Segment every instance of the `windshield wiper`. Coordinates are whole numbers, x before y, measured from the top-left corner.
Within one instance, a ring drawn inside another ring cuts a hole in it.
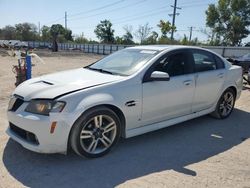
[[[116,74],[107,70],[95,68],[89,67],[84,67],[87,68],[91,70],[97,71],[103,73],[112,74],[112,75]]]

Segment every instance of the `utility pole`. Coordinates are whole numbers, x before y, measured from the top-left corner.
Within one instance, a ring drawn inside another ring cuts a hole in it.
[[[189,43],[192,39],[192,37],[193,29],[196,27],[191,26],[190,29]]]
[[[67,12],[65,10],[65,29],[67,29]]]
[[[177,0],[175,0],[174,4],[175,5],[170,7],[173,7],[173,14],[169,14],[169,16],[173,16],[172,23],[171,39],[172,41],[174,38],[175,24],[175,20],[176,14],[178,17],[179,13],[176,13],[176,9],[182,9],[179,7],[177,7]]]
[[[40,22],[38,22],[38,32],[40,37],[40,30],[41,32],[40,26]]]

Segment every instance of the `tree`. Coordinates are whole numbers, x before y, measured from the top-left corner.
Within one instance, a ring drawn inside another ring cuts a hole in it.
[[[127,45],[132,44],[134,44],[132,32],[133,29],[132,26],[129,26],[127,25],[122,28],[125,30],[125,34],[123,36],[123,43],[125,44],[129,44]]]
[[[184,36],[182,40],[181,39],[181,44],[184,45],[188,45],[189,43],[188,37],[184,34]]]
[[[64,28],[62,25],[58,24],[53,24],[55,25],[52,25],[50,29],[50,33],[52,37],[53,41],[52,50],[53,52],[57,52],[58,50],[58,46],[57,41],[58,37],[60,34],[64,34],[65,29]]]
[[[41,37],[43,41],[49,41],[51,39],[50,28],[51,27],[45,26],[44,25],[41,29],[42,36]]]
[[[146,39],[145,43],[148,44],[156,44],[157,43],[158,33],[154,31],[153,31],[150,36]]]
[[[166,38],[167,36],[167,34],[171,33],[173,27],[169,21],[166,21],[160,20],[160,23],[157,25],[160,29],[162,34],[163,35],[161,36]],[[174,25],[174,30],[176,30],[176,28]]]
[[[15,27],[11,26],[12,25],[8,25],[3,28],[1,30],[0,38],[4,40],[11,40],[16,39],[16,34]]]
[[[66,41],[73,41],[72,31],[69,29],[65,29],[64,32],[64,37]]]
[[[35,24],[29,23],[18,23],[20,24],[16,24],[15,27],[16,35],[16,39],[27,41],[32,40],[36,40],[38,38],[37,27],[36,28]]]
[[[122,37],[116,36],[115,39],[115,43],[118,44],[124,44],[124,41]]]
[[[100,22],[101,23],[97,25],[95,30],[94,31],[97,37],[101,42],[106,43],[113,43],[115,41],[114,36],[114,30],[112,28],[112,23],[108,20],[104,20]]]
[[[143,44],[150,34],[152,29],[152,27],[150,27],[148,23],[147,23],[143,25],[139,25],[138,29],[135,33],[135,35],[139,40],[141,44]]]
[[[88,43],[89,42],[87,38],[85,37],[84,36],[83,32],[80,36],[76,36],[74,42],[81,44],[86,43]]]
[[[218,5],[212,4],[211,3],[206,11],[206,25],[211,28],[212,31],[217,38],[217,39],[221,40],[222,44],[227,45],[231,45],[233,46],[240,45],[242,41],[242,39],[246,38],[250,33],[249,27],[250,25],[250,1],[248,0],[219,0]]]

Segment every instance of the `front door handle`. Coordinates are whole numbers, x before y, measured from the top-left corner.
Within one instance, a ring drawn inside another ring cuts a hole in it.
[[[193,80],[187,80],[183,82],[184,86],[185,84],[186,86],[191,85],[192,81]]]

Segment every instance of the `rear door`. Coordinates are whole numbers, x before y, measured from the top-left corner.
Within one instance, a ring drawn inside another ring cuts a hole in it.
[[[195,69],[196,74],[195,78],[196,84],[194,98],[192,107],[192,111],[195,112],[207,109],[211,107],[217,100],[220,94],[225,78],[225,73],[224,62],[221,61],[217,56],[210,52],[204,50],[194,49],[195,50],[191,50],[191,53],[193,58]]]

